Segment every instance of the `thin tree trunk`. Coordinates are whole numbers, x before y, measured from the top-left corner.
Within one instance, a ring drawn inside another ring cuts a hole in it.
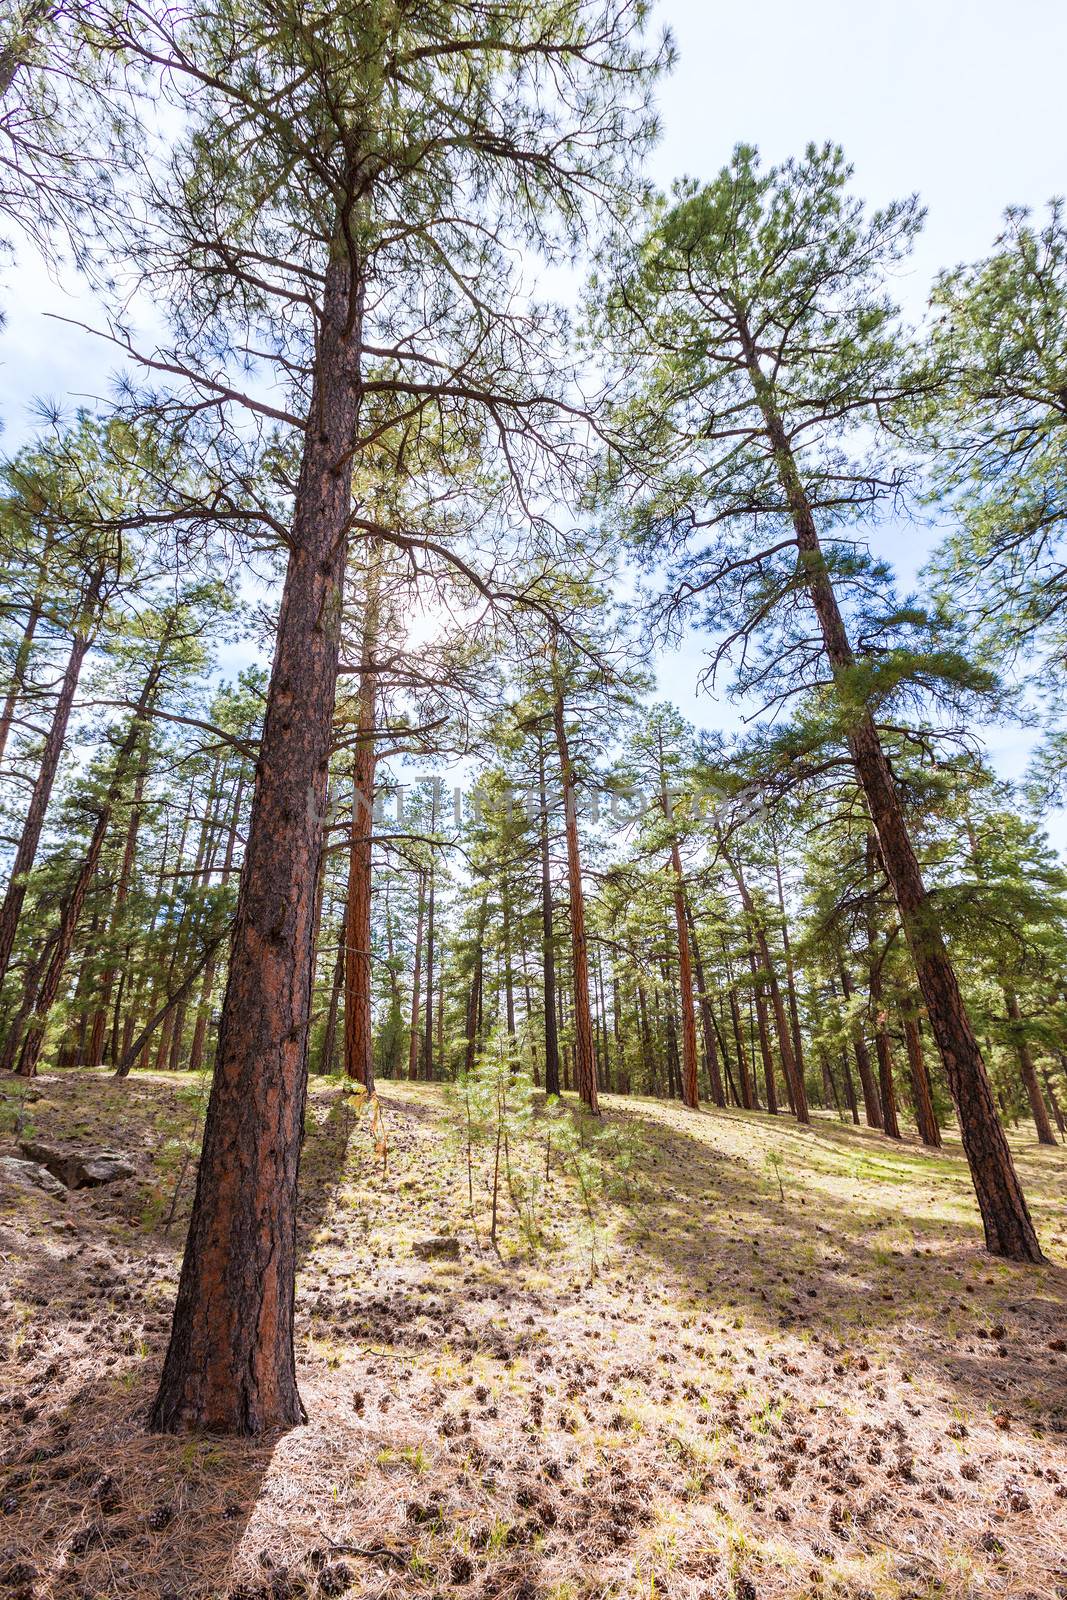
[[[544,739],[539,730],[538,739],[539,780],[542,940],[543,989],[545,1044],[545,1094],[559,1096],[560,1090],[559,1039],[556,1014],[556,981],[553,912]]]
[[[65,742],[67,729],[84,660],[90,646],[92,629],[103,576],[101,571],[94,579],[85,603],[83,617],[74,636],[41,758],[40,764],[16,851],[11,874],[0,911],[0,985],[6,976],[16,937],[18,924],[28,885],[28,877],[35,860],[43,828],[48,805]]]
[[[804,1124],[811,1123],[804,1083],[797,1066],[780,990],[762,919],[758,914],[744,878],[740,857],[735,859],[725,856],[734,876],[752,931],[766,976],[767,987],[771,1002],[783,1071],[790,1092],[789,1096],[797,1120]]]
[[[217,968],[217,945],[212,950],[205,969],[190,1055],[189,1070],[194,1073],[201,1070],[211,1012],[211,1002]],[[227,839],[220,879],[220,887],[226,887],[232,874],[240,823],[240,818],[245,786],[244,768],[239,770],[227,835]]]
[[[54,530],[49,525],[43,539],[34,591],[30,599],[26,621],[13,664],[11,680],[0,715],[0,762],[2,762],[13,723],[19,696],[23,693],[37,626],[44,612],[44,606],[49,585],[47,574],[48,561],[56,541]],[[4,92],[3,72],[0,68],[0,98]]]
[[[1057,1144],[1040,1088],[1029,1043],[1025,1035],[1022,1018],[1016,993],[1004,985],[1003,992],[1021,1077],[1028,1096],[1039,1143],[1053,1146]]]
[[[880,1098],[872,1069],[869,1052],[860,1018],[857,1014],[851,1021],[851,1034],[855,1059],[860,1078],[867,1124],[872,1128],[880,1130],[883,1125]],[[853,995],[852,981],[846,966],[842,961],[839,969],[844,997],[847,1003]]]
[[[699,998],[706,1059],[713,1103],[720,1108],[725,1108],[726,1101],[719,1061],[716,1035],[710,997],[707,990],[692,911],[686,895],[684,908],[687,923]]]
[[[930,1148],[940,1148],[942,1143],[940,1131],[934,1110],[929,1076],[924,1057],[918,1020],[916,1016],[906,1012],[903,1019],[911,1085],[917,1125],[922,1142]]]
[[[599,1114],[595,1059],[589,993],[588,950],[585,923],[585,910],[578,828],[575,776],[569,750],[562,690],[557,685],[553,705],[554,729],[561,770],[568,867],[573,992],[575,1015],[575,1066],[579,1096],[594,1114]]]
[[[338,945],[331,984],[320,1063],[320,1072],[325,1075],[332,1074],[336,1068],[337,1056],[338,1022],[343,991],[346,950],[346,937],[345,920],[347,913],[346,907],[342,912],[341,922],[338,935]]]
[[[804,1082],[804,1062],[803,1041],[800,1024],[795,973],[788,930],[788,922],[784,896],[782,873],[776,841],[773,849],[778,901],[782,923],[782,938],[786,969],[786,983],[794,1052],[799,1081]]]
[[[428,890],[426,944],[426,997],[422,1073],[424,1080],[430,1081],[433,1077],[434,1036],[433,1032],[434,968],[435,872],[432,848],[428,869]],[[433,787],[431,806],[431,835],[435,835],[436,825],[437,792],[435,783]]]
[[[408,1067],[408,1079],[413,1080],[417,1077],[420,1005],[421,999],[421,972],[425,911],[425,873],[420,870],[418,874],[416,932],[411,1002]]]
[[[1067,1136],[1067,1123],[1057,1097],[1049,1068],[1042,1064],[1042,1074],[1049,1102],[1061,1137]]]
[[[742,1108],[748,1110],[754,1109],[754,1099],[747,1055],[744,1044],[736,990],[731,983],[728,992],[731,1015],[735,1040],[738,1056],[741,1087],[740,1096]]]
[[[378,551],[374,552],[368,569],[359,679],[357,743],[353,767],[353,794],[348,865],[344,1029],[345,1073],[373,1094],[374,1087],[372,1003],[372,873],[374,794],[378,749],[375,732],[378,677],[374,662],[377,643],[380,575]]]
[[[86,852],[61,901],[59,926],[53,951],[23,1039],[16,1072],[24,1076],[35,1076],[45,1037],[49,1016],[58,994],[86,897],[95,876],[104,842],[116,804],[126,780],[129,760],[143,732],[144,723],[155,697],[162,669],[164,653],[170,642],[172,627],[168,626],[161,639],[125,736],[115,756],[111,780],[100,805]]]

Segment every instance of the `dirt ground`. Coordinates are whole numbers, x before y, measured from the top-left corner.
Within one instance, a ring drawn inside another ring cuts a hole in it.
[[[534,1248],[504,1207],[499,1256],[487,1246],[484,1192],[473,1230],[456,1115],[435,1085],[382,1085],[387,1157],[337,1081],[313,1080],[304,1163],[297,1353],[308,1425],[258,1443],[148,1436],[143,1425],[164,1351],[193,1181],[205,1085],[186,1076],[67,1073],[0,1085],[0,1155],[31,1135],[120,1148],[135,1159],[135,1178],[61,1198],[0,1187],[0,1597],[280,1600],[299,1595],[545,1600],[819,1597],[1067,1597],[1067,1151],[1040,1149],[1025,1127],[1011,1136],[1049,1266],[1019,1268],[984,1255],[971,1188],[958,1144],[937,1155],[820,1117],[809,1131],[783,1118],[685,1110],[604,1096],[605,1117],[628,1131],[632,1163],[613,1193],[584,1208],[573,1180],[549,1175],[542,1242]],[[459,1259],[417,1259],[412,1245],[442,1233],[458,1239]]]

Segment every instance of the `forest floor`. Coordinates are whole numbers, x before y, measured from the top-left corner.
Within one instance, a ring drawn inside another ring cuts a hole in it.
[[[308,1425],[262,1442],[148,1436],[143,1425],[162,1361],[190,1200],[205,1085],[182,1075],[136,1074],[124,1084],[84,1071],[0,1083],[0,1155],[31,1134],[123,1149],[137,1162],[134,1179],[61,1197],[0,1189],[0,1597],[279,1600],[305,1595],[488,1600],[771,1600],[775,1596],[1067,1598],[1067,1150],[1040,1150],[1025,1127],[1011,1137],[1049,1265],[1024,1269],[984,1255],[971,1185],[957,1144],[935,1154],[821,1117],[807,1130],[785,1120],[603,1097],[606,1120],[624,1133],[604,1186],[551,1174],[539,1198],[543,1219],[522,1232],[507,1201],[497,1254],[488,1247],[484,1184],[473,1231],[458,1118],[436,1085],[383,1084],[386,1160],[365,1113],[335,1080],[313,1080],[305,1148],[297,1354]],[[442,1233],[457,1238],[459,1259],[418,1259],[412,1245]]]

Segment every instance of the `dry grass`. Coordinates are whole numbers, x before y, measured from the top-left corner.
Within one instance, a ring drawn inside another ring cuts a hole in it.
[[[1027,1270],[985,1257],[959,1149],[938,1156],[823,1120],[808,1132],[781,1120],[604,1099],[608,1117],[637,1121],[643,1134],[628,1196],[604,1208],[594,1277],[574,1192],[556,1176],[545,1199],[556,1221],[542,1250],[529,1251],[509,1225],[502,1260],[477,1246],[466,1212],[466,1169],[447,1139],[441,1091],[427,1086],[386,1085],[389,1169],[335,1083],[314,1084],[306,1154],[299,1312],[301,1381],[310,1424],[264,1443],[150,1438],[142,1428],[165,1340],[193,1174],[186,1170],[169,1236],[162,1229],[196,1122],[201,1086],[183,1077],[140,1075],[123,1086],[95,1073],[41,1078],[20,1109],[12,1081],[2,1084],[0,1148],[9,1148],[16,1116],[44,1133],[120,1144],[138,1157],[138,1178],[62,1201],[0,1193],[0,1596],[279,1600],[299,1595],[580,1600],[727,1597],[1067,1597],[1067,1226],[1063,1210],[1067,1155],[1012,1136],[1051,1265]],[[448,1229],[461,1237],[460,1262],[418,1262],[412,1241]]]

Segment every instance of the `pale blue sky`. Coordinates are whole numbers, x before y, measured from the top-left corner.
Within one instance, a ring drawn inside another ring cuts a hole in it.
[[[918,0],[763,0],[759,6],[666,0],[658,15],[676,34],[680,62],[660,92],[664,137],[652,160],[653,176],[665,186],[675,175],[713,176],[738,140],[756,142],[770,161],[798,150],[810,139],[842,142],[856,169],[856,184],[875,204],[917,189],[928,208],[927,227],[897,293],[911,315],[920,316],[935,270],[988,250],[1008,202],[1040,207],[1051,195],[1067,191],[1067,121],[1063,81],[1067,52],[1067,5],[1055,0]],[[25,252],[19,266],[3,274],[1,292],[9,321],[0,335],[0,448],[11,450],[33,429],[31,404],[38,395],[65,400],[105,395],[115,360],[105,345],[44,318],[46,310],[94,318],[75,282],[58,287]],[[688,653],[663,663],[662,688],[700,721],[711,725],[733,717],[711,701],[691,699],[698,662]],[[1031,740],[1016,729],[989,730],[990,748],[1005,773],[1018,773]],[[892,534],[891,554],[908,580],[920,567],[928,542],[916,528]]]
[[[664,137],[651,162],[655,178],[664,185],[681,173],[703,178],[715,174],[737,141],[755,142],[771,162],[798,151],[810,140],[840,142],[856,168],[856,188],[876,205],[917,190],[928,210],[927,221],[909,269],[899,280],[896,295],[910,317],[921,317],[931,281],[940,268],[980,256],[990,248],[1008,203],[1040,208],[1052,195],[1067,193],[1067,121],[1063,73],[1067,62],[1067,5],[1051,0],[857,0],[765,0],[759,5],[723,5],[692,0],[669,0],[660,13],[673,29],[679,50],[678,66],[661,91]],[[701,724],[733,722],[733,710],[691,695],[700,662],[689,651],[661,663],[661,688]],[[1034,735],[1007,726],[985,730],[991,756],[1007,777],[1020,774]],[[907,524],[878,543],[911,583],[930,546],[921,529]],[[1067,845],[1067,826],[1057,817],[1052,830]]]

